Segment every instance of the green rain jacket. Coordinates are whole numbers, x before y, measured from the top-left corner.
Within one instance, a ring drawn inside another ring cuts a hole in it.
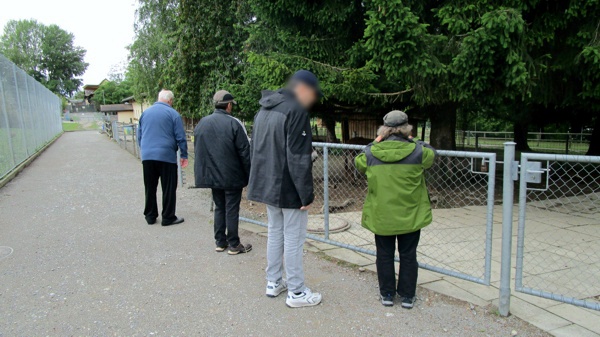
[[[362,213],[362,226],[378,235],[387,236],[404,234],[416,231],[432,223],[432,215],[429,197],[425,181],[424,170],[430,168],[433,164],[437,152],[430,145],[420,141],[414,141],[393,135],[381,142],[368,145],[361,154],[355,158],[355,164],[358,170],[366,174],[368,183],[368,191]]]

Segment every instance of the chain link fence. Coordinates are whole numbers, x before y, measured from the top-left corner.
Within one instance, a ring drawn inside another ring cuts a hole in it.
[[[496,155],[492,153],[458,152],[454,151],[439,151],[439,155],[434,165],[427,173],[427,182],[433,209],[433,223],[422,231],[420,244],[418,249],[420,267],[482,284],[490,284],[494,196],[496,161]],[[362,209],[367,190],[366,177],[355,169],[354,159],[365,146],[322,143],[313,143],[313,172],[315,200],[310,210],[308,230],[311,239],[351,249],[362,254],[375,255],[374,235],[361,226]],[[242,220],[266,226],[266,217],[263,207],[250,203],[242,211]]]
[[[0,54],[0,179],[6,175],[23,162],[36,153],[46,144],[62,132],[62,126],[60,113],[61,109],[61,101],[57,96]]]
[[[126,150],[139,159],[140,155],[139,145],[137,139],[138,125],[130,123],[122,123],[115,121],[105,122],[105,130],[109,136],[115,140],[120,147]]]
[[[103,131],[121,147],[126,150],[138,159],[141,159],[141,154],[139,145],[137,139],[138,129],[139,125],[134,123],[124,123],[116,121],[112,121],[109,119],[105,119],[103,126]],[[184,170],[182,169],[180,161],[180,152],[177,150],[178,183],[181,188],[186,182],[186,175]]]
[[[521,158],[521,169],[519,199],[519,218],[516,269],[516,290],[522,292],[598,310],[600,309],[600,157],[555,155],[524,153]]]

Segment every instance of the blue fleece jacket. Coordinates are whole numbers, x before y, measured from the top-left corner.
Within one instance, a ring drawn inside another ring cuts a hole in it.
[[[187,142],[182,120],[178,112],[166,103],[160,102],[156,102],[154,105],[144,111],[141,116],[139,122],[138,141],[141,151],[141,157],[142,161],[147,160],[161,161],[171,163],[177,163],[177,153],[178,147],[181,151],[181,158],[188,158],[188,153]]]

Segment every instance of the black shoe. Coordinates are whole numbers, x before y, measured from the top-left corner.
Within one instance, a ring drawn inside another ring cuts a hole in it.
[[[416,300],[416,297],[410,297],[412,298],[407,297],[403,297],[402,300],[401,307],[407,309],[412,309]]]
[[[386,295],[380,295],[381,302],[383,306],[390,307],[392,307],[394,304],[394,297],[392,294],[388,294]]]
[[[162,222],[162,226],[168,226],[173,225],[180,224],[184,222],[184,218],[180,217],[177,217],[174,221],[170,222]]]
[[[229,247],[228,254],[231,255],[236,255],[249,252],[252,250],[252,246],[253,245],[249,244],[244,245],[240,243],[238,246],[234,247]]]
[[[146,220],[148,225],[152,225],[155,224],[157,219],[155,218],[150,217],[146,217]]]

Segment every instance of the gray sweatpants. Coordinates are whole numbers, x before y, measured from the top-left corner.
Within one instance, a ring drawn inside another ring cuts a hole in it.
[[[305,288],[304,282],[303,261],[303,247],[306,237],[308,217],[308,211],[303,211],[299,209],[288,209],[275,207],[267,205],[268,225],[267,264],[266,272],[267,276],[267,281],[278,282],[282,280],[283,274],[283,262],[285,258],[285,268],[287,279],[288,291],[297,292],[302,292]]]

